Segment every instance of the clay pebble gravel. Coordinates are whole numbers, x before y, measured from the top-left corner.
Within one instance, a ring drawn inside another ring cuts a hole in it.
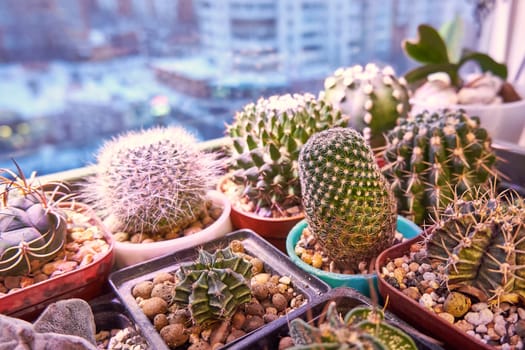
[[[90,218],[82,213],[66,210],[67,216],[67,231],[66,242],[64,247],[56,257],[49,262],[42,264],[38,261],[33,261],[31,273],[24,276],[0,276],[0,298],[5,295],[12,293],[20,289],[49,279],[90,264],[106,253],[110,247],[104,236],[103,232],[96,226],[90,224]]]
[[[254,274],[250,282],[252,297],[250,301],[240,306],[230,319],[217,322],[209,328],[205,329],[192,324],[190,310],[186,307],[182,307],[175,304],[171,305],[170,300],[177,282],[174,274],[163,272],[155,276],[153,280],[140,282],[133,287],[132,294],[138,304],[151,321],[165,343],[174,348],[184,344],[188,346],[188,350],[207,349],[215,349],[236,339],[280,317],[284,316],[292,310],[299,307],[307,302],[306,297],[302,294],[295,291],[291,278],[287,276],[282,276],[265,271],[263,262],[259,259],[244,253],[241,241],[233,241],[230,246],[234,252],[252,263],[252,270]],[[156,290],[159,294],[153,295]]]
[[[146,341],[134,326],[130,326],[122,329],[100,330],[95,336],[97,345],[97,349],[102,350],[149,350],[150,348]]]
[[[386,265],[381,268],[380,275],[384,280],[410,298],[417,302],[423,307],[437,315],[472,337],[476,337],[481,341],[498,349],[523,349],[525,342],[525,307],[521,305],[514,305],[504,302],[494,304],[482,302],[475,298],[462,293],[447,290],[444,272],[444,265],[438,262],[432,262],[426,258],[423,246],[419,244],[413,244],[410,248],[410,253],[401,257],[388,261]]]

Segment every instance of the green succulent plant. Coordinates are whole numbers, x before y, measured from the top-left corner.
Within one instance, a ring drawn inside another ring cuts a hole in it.
[[[457,199],[449,205],[426,238],[426,251],[429,259],[438,261],[445,265],[446,278],[449,289],[459,289],[476,296],[481,300],[488,300],[495,303],[506,301],[516,303],[521,299],[525,301],[525,202],[521,197],[511,192],[494,196],[490,190],[482,194],[476,193],[470,196],[478,198],[473,200],[465,199]]]
[[[188,305],[194,322],[198,325],[210,325],[217,321],[231,317],[240,305],[250,301],[252,296],[249,284],[252,276],[252,265],[241,257],[232,252],[231,248],[217,249],[214,254],[201,249],[197,259],[193,264],[182,265],[176,273],[178,282],[172,299],[173,303]]]
[[[362,135],[352,128],[332,128],[313,135],[303,147],[299,159],[299,173],[303,195],[303,203],[306,219],[311,232],[327,255],[334,261],[351,268],[356,268],[360,262],[374,257],[393,243],[396,227],[396,203],[389,184],[381,173],[375,161],[374,154]]]
[[[8,169],[0,169],[0,219],[0,275],[23,275],[31,272],[35,267],[51,260],[59,253],[65,243],[67,231],[66,216],[57,206],[58,201],[53,200],[54,195],[48,196],[40,186],[34,185],[34,179],[25,177],[19,166],[15,163],[18,169],[18,174]]]
[[[385,144],[383,134],[394,127],[398,118],[407,116],[410,108],[409,101],[409,93],[404,78],[398,79],[392,67],[388,66],[381,68],[374,64],[367,64],[364,68],[360,65],[339,69],[324,80],[324,91],[321,92],[320,97],[350,117],[349,126],[361,132],[374,149]]]
[[[311,94],[285,95],[259,99],[256,103],[251,103],[235,114],[234,120],[231,125],[227,125],[226,133],[232,140],[230,149],[231,159],[229,166],[231,178],[239,188],[239,196],[248,198],[255,208],[254,212],[261,216],[287,216],[286,209],[302,204],[297,165],[297,159],[301,148],[312,134],[333,127],[346,125],[348,119],[326,102],[317,99]]]
[[[112,229],[116,231],[126,231],[130,233],[144,233],[163,234],[177,228],[182,228],[195,221],[199,216],[205,207],[207,191],[215,185],[220,173],[220,164],[215,154],[199,149],[196,138],[183,128],[177,127],[156,127],[150,129],[126,132],[107,142],[98,151],[94,174],[87,179],[82,189],[82,195],[85,201],[91,204],[104,218],[111,217],[114,223]]]
[[[337,310],[335,302],[330,302],[327,311],[325,321],[316,327],[299,318],[290,321],[290,333],[295,345],[289,350],[303,350],[322,349],[326,350],[351,349],[368,349],[402,350],[418,349],[412,338],[400,329],[389,324],[385,321],[383,311],[365,306],[358,306],[349,311],[343,319]]]
[[[466,63],[470,61],[475,61],[483,72],[488,71],[506,81],[508,72],[506,65],[497,62],[487,54],[467,50],[463,50],[458,60],[449,49],[444,39],[436,29],[428,25],[423,24],[418,27],[418,39],[414,41],[406,40],[402,41],[402,46],[407,56],[422,64],[422,65],[406,73],[404,76],[408,83],[415,83],[427,77],[428,75],[439,72],[445,72],[450,78],[452,85],[457,87],[461,87],[461,78],[459,72],[460,68]]]
[[[387,134],[387,146],[382,155],[386,163],[382,170],[392,186],[393,191],[397,199],[397,209],[399,214],[405,216],[419,225],[429,224],[449,202],[472,187],[486,186],[497,175],[496,162],[496,155],[491,146],[491,139],[486,130],[480,126],[479,118],[470,116],[463,111],[442,110],[432,113],[424,112],[399,120],[399,124]]]

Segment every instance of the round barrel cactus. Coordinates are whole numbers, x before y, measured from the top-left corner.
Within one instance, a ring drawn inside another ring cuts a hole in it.
[[[302,148],[299,160],[299,173],[303,195],[303,203],[306,219],[311,232],[331,259],[345,266],[356,268],[361,261],[371,259],[393,243],[396,227],[396,211],[395,200],[389,185],[376,164],[372,150],[361,134],[350,128],[334,128],[314,134]]]
[[[55,202],[48,198],[43,191],[29,182],[23,175],[19,168],[19,175],[5,169],[0,169],[0,173],[7,173],[6,177],[0,175],[0,188],[4,190],[0,194],[0,275],[23,275],[29,273],[38,266],[54,258],[60,251],[65,243],[67,231],[66,218],[65,214],[56,207]]]
[[[396,125],[397,119],[406,117],[410,109],[409,100],[409,93],[404,78],[398,79],[392,67],[388,66],[382,68],[370,63],[364,67],[360,65],[338,69],[330,76],[325,79],[324,88],[320,95],[322,99],[331,104],[337,109],[350,117],[349,126],[361,132],[369,144],[375,148],[385,144],[383,134],[391,129]]]
[[[398,212],[419,225],[432,223],[442,209],[456,197],[472,187],[486,186],[496,175],[496,156],[491,146],[491,140],[486,130],[480,126],[479,118],[470,116],[463,111],[440,110],[432,113],[427,111],[399,121],[399,125],[387,134],[388,143],[383,154],[386,165],[381,169],[392,185],[397,201]]]

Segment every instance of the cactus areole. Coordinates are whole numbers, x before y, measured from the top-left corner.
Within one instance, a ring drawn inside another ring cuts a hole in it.
[[[389,185],[376,164],[372,150],[360,133],[350,128],[333,128],[316,134],[310,138],[301,151],[299,159],[299,172],[303,194],[303,204],[309,228],[327,255],[342,266],[356,268],[360,262],[369,260],[391,245],[394,239],[396,226],[396,211],[395,200]]]
[[[23,176],[19,168],[19,175],[5,169],[0,169],[0,173],[7,173],[7,176],[0,176],[0,218],[0,275],[23,275],[29,273],[38,266],[54,258],[60,251],[66,239],[66,218],[64,213],[53,206],[54,202],[46,197],[45,193],[32,185],[30,181]]]

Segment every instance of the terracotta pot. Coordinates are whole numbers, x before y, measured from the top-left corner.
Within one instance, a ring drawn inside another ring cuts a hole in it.
[[[217,220],[209,226],[199,232],[186,236],[168,240],[146,243],[115,242],[115,264],[117,268],[121,268],[138,263],[186,248],[195,246],[222,236],[232,231],[232,227],[230,219],[230,211],[231,207],[230,203],[225,195],[217,191],[209,191],[207,195],[215,204],[223,208],[223,212]]]
[[[231,214],[230,215],[233,227],[237,229],[251,229],[260,235],[281,251],[286,253],[286,239],[289,232],[296,224],[304,218],[304,213],[292,217],[280,218],[268,218],[259,216],[255,214],[239,210],[232,206]]]
[[[301,260],[301,259],[295,252],[295,248],[301,236],[303,231],[308,225],[305,219],[294,226],[287,237],[286,245],[288,255],[293,262],[302,269],[326,282],[332,287],[343,287],[341,286],[352,287],[369,298],[372,294],[369,286],[372,285],[376,296],[377,294],[377,273],[363,274],[346,274],[329,272],[314,267]],[[397,231],[401,233],[406,238],[411,238],[416,236],[421,232],[421,228],[411,221],[401,216],[397,216]]]
[[[112,236],[99,218],[89,207],[84,204],[75,202],[69,203],[64,202],[59,204],[60,208],[67,209],[73,209],[80,212],[85,213],[90,217],[90,223],[97,226],[104,236],[109,245],[109,249],[91,263],[73,270],[21,289],[0,297],[0,313],[30,321],[34,319],[48,305],[59,300],[71,298],[81,298],[87,300],[93,299],[102,293],[105,287],[108,276],[112,268],[114,260],[114,242]]]
[[[494,348],[467,334],[437,315],[437,314],[427,310],[417,302],[407,297],[399,290],[390,285],[382,278],[378,276],[378,283],[379,291],[382,297],[389,300],[387,308],[415,327],[443,342],[447,349],[456,349],[460,350],[471,349],[485,349],[489,350]],[[424,233],[414,238],[401,244],[392,247],[381,253],[376,261],[376,270],[380,271],[383,266],[385,266],[388,260],[404,256],[409,253],[410,247],[414,243],[423,241]]]

